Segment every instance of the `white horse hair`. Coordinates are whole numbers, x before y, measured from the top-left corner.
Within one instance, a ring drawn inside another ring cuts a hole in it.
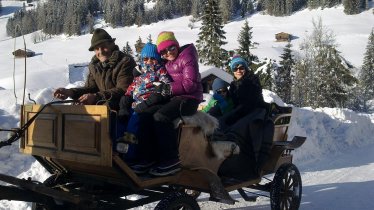
[[[194,115],[190,116],[183,116],[182,119],[179,118],[174,121],[174,125],[176,129],[181,123],[186,123],[184,124],[196,126],[201,128],[205,136],[207,136],[212,135],[214,131],[218,128],[218,120],[214,117],[206,113],[201,111],[197,111]]]
[[[197,111],[194,115],[190,116],[183,116],[183,121],[179,118],[174,121],[174,125],[176,129],[181,123],[184,123],[188,125],[196,126],[201,128],[205,136],[209,136],[213,134],[213,132],[217,129],[219,125],[218,120],[214,117],[206,113],[201,111]],[[224,159],[231,155],[240,153],[240,149],[238,145],[234,142],[230,141],[211,141],[210,143],[213,154],[219,159]]]
[[[224,159],[234,154],[239,154],[240,152],[240,148],[235,142],[229,141],[214,141],[210,142],[212,149],[212,150],[215,156],[219,159]]]

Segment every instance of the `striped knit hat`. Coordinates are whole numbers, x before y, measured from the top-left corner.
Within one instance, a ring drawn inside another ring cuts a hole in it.
[[[146,44],[143,48],[141,52],[141,60],[143,61],[143,58],[147,57],[151,58],[155,58],[158,62],[160,65],[161,61],[161,57],[159,53],[157,51],[157,47],[156,45],[149,42],[149,43]],[[141,62],[143,63],[145,62]]]
[[[176,48],[179,48],[179,44],[175,37],[173,32],[167,31],[162,31],[158,36],[156,44],[157,44],[157,50],[159,53],[163,50],[164,50],[169,47],[174,45],[178,47]]]

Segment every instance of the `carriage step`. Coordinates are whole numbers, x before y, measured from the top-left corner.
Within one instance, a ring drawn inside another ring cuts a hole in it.
[[[275,141],[273,142],[274,146],[280,146],[285,148],[286,149],[295,149],[299,147],[305,142],[306,138],[307,137],[296,136],[295,135],[291,141]]]

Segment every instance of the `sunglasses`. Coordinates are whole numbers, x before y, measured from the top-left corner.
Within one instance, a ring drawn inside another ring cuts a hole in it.
[[[155,61],[156,59],[157,58],[150,57],[144,57],[143,60],[145,62],[150,61],[148,60]]]
[[[222,94],[227,92],[227,89],[219,89],[221,90],[217,90],[216,93],[218,94]]]
[[[235,72],[239,70],[245,70],[245,67],[242,66],[234,68],[234,71],[232,72]]]
[[[164,55],[168,53],[169,52],[171,52],[177,49],[177,47],[175,46],[171,46],[161,51],[160,52],[161,55]]]

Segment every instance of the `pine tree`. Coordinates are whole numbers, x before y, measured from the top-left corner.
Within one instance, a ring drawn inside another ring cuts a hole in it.
[[[355,14],[361,13],[360,12],[361,0],[343,0],[344,10],[345,13],[350,15]]]
[[[252,42],[252,31],[251,31],[253,27],[249,27],[248,22],[247,20],[246,20],[242,29],[239,33],[238,38],[239,46],[239,50],[238,48],[237,53],[247,60],[249,62],[253,62],[251,61],[257,60],[257,56],[254,55],[250,53],[250,49],[255,45]]]
[[[322,6],[329,8],[330,8],[337,5],[341,3],[341,0],[325,0],[324,3],[324,5]]]
[[[336,49],[336,42],[334,34],[329,30],[323,27],[321,18],[317,23],[313,21],[314,29],[311,35],[306,37],[301,45],[304,55],[301,59],[296,62],[295,67],[295,82],[293,100],[299,105],[304,106],[321,107],[325,106],[330,107],[345,107],[347,104],[349,91],[354,86],[357,81],[352,75],[348,66],[344,64],[344,60]]]
[[[197,46],[199,54],[200,60],[203,63],[207,65],[213,65],[217,67],[221,67],[225,64],[222,63],[227,59],[227,55],[221,47],[223,45],[227,43],[224,40],[227,38],[224,36],[225,32],[223,29],[222,20],[219,8],[216,0],[207,0],[205,5],[204,12],[202,19],[202,25],[200,31],[198,35]]]
[[[149,34],[147,38],[147,43],[153,43],[151,34]]]
[[[364,55],[363,65],[361,69],[360,76],[360,85],[362,90],[363,106],[364,111],[369,111],[369,109],[367,106],[367,102],[370,100],[374,100],[374,47],[374,30],[373,28],[369,37],[368,43],[366,47],[366,51]]]
[[[280,57],[283,59],[279,62],[281,66],[277,68],[277,73],[275,79],[275,89],[278,96],[282,98],[285,103],[290,103],[291,101],[292,76],[292,70],[295,63],[292,53],[291,47],[292,47],[291,43],[289,42],[285,47],[282,55]]]
[[[297,11],[304,7],[306,3],[306,0],[276,0],[278,1],[272,0],[267,0],[262,3],[269,14],[277,16],[291,15],[294,11]],[[315,8],[321,5],[319,0],[309,0],[308,5],[311,8]]]
[[[322,6],[322,0],[308,0],[308,8],[311,9],[315,9],[321,6]]]
[[[136,17],[135,10],[135,5],[133,1],[128,1],[127,3],[126,1],[124,8],[123,6],[122,19],[125,26],[132,26],[135,22]]]
[[[273,76],[272,76],[275,71],[276,67],[275,61],[271,59],[268,60],[264,62],[260,67],[255,70],[255,72],[258,76],[260,80],[261,86],[265,89],[272,91],[274,91],[274,86],[275,88],[274,81]]]
[[[202,13],[203,4],[201,0],[192,0],[191,11],[191,13],[192,17],[196,19],[200,17]]]
[[[344,61],[340,55],[340,52],[336,50],[336,48],[332,46],[327,46],[324,53],[321,53],[321,57],[325,57],[324,67],[325,65],[323,78],[326,79],[320,84],[319,89],[322,93],[319,102],[319,106],[334,107],[347,107],[348,102],[348,98],[350,90],[357,84],[357,80],[352,74],[348,66],[344,64]]]
[[[140,61],[140,57],[141,51],[143,48],[145,44],[145,42],[144,44],[140,36],[139,37],[134,46],[135,46],[135,53],[136,53],[135,57],[136,61]]]
[[[133,5],[133,11],[126,10],[133,14],[132,15],[132,17],[134,21],[132,24],[134,24],[134,23],[138,26],[139,26],[143,25],[146,21],[144,15],[145,14],[144,1],[142,0],[133,0],[135,1],[130,1]],[[125,19],[122,19],[122,22],[125,22]]]
[[[86,19],[87,25],[89,29],[89,33],[93,33],[94,29],[94,18],[91,14],[90,12],[89,12],[86,17]]]
[[[125,46],[124,46],[122,51],[127,54],[132,55],[133,55],[133,52],[130,46],[128,41],[127,41]]]
[[[191,0],[176,0],[174,4],[175,4],[175,12],[180,15],[184,16],[192,14],[191,13]]]
[[[219,0],[219,7],[221,12],[222,22],[225,24],[231,19],[232,9],[230,4],[230,0]]]
[[[2,5],[1,0],[0,1],[0,13],[2,10]]]

